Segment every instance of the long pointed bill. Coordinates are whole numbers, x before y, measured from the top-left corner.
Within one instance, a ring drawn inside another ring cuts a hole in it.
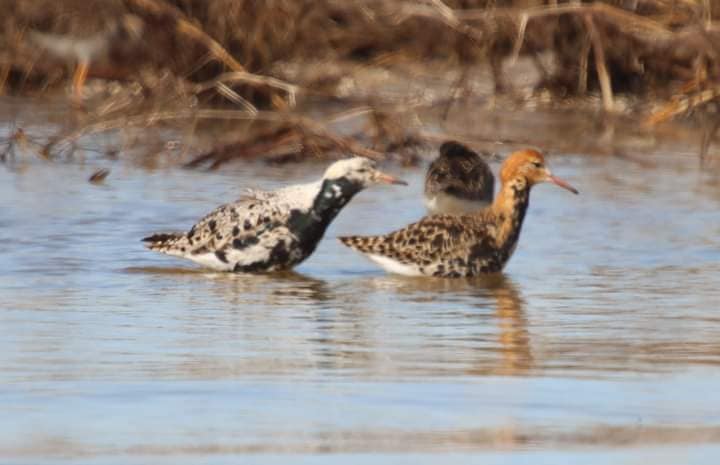
[[[548,177],[548,182],[554,183],[555,184],[575,194],[579,194],[579,191],[565,181],[550,174]]]
[[[374,176],[374,180],[379,183],[392,184],[404,185],[408,185],[408,183],[400,179],[387,174],[380,171],[375,171]]]

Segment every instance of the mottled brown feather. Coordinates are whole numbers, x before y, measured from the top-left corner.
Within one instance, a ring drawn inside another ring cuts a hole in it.
[[[460,143],[453,141],[449,141],[442,144],[439,150],[440,154],[431,164],[428,169],[425,180],[425,196],[431,196],[442,192],[451,195],[460,199],[491,202],[493,198],[494,188],[494,177],[490,168],[480,155]]]
[[[529,200],[529,191],[534,184],[553,179],[541,154],[533,149],[513,153],[503,164],[500,174],[502,185],[500,192],[491,206],[476,213],[465,215],[431,215],[387,235],[366,237],[354,236],[339,238],[344,244],[375,259],[379,256],[391,260],[415,274],[449,277],[472,276],[501,271],[515,250]]]

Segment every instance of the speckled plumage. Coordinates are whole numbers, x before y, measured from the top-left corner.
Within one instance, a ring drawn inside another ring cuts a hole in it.
[[[502,188],[490,207],[470,215],[430,215],[404,228],[383,236],[353,236],[339,238],[344,244],[364,254],[388,271],[405,275],[451,277],[475,276],[501,271],[515,250],[529,201],[530,188],[536,183],[546,181],[553,182],[576,193],[568,184],[554,177],[544,165],[544,158],[533,149],[514,153],[504,163],[501,172]]]
[[[454,141],[449,141],[442,144],[439,150],[440,154],[430,165],[426,174],[424,194],[426,205],[430,214],[456,214],[471,213],[487,206],[492,202],[494,191],[494,176],[489,166],[482,157],[462,144]]]
[[[252,191],[238,201],[221,206],[203,218],[186,233],[159,233],[143,239],[151,250],[191,260],[207,267],[221,271],[262,272],[289,269],[306,259],[315,249],[327,227],[342,208],[355,194],[370,184],[377,182],[403,183],[376,170],[372,161],[361,158],[338,161],[330,166],[321,181],[289,187],[270,192]]]

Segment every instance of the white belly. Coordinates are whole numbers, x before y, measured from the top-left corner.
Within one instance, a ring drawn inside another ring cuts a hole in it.
[[[187,258],[194,262],[199,264],[205,267],[218,271],[233,271],[233,263],[226,263],[222,261],[213,253],[205,253],[203,254],[191,254],[183,256],[183,258]]]
[[[473,213],[488,206],[489,202],[461,199],[442,192],[432,196],[425,197],[425,204],[430,214],[464,214]]]
[[[366,256],[376,263],[386,271],[392,273],[407,276],[423,276],[418,267],[412,264],[405,264],[388,257],[374,254],[367,254]]]

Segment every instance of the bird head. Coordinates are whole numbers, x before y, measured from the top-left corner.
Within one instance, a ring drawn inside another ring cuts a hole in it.
[[[339,160],[330,165],[323,176],[323,180],[337,180],[344,179],[361,188],[365,188],[377,183],[408,185],[405,181],[380,171],[376,167],[376,163],[369,159],[361,157],[354,157],[347,159]]]
[[[504,184],[514,179],[523,178],[531,186],[539,183],[546,182],[555,184],[575,194],[579,193],[575,188],[565,181],[553,175],[551,171],[547,166],[543,155],[535,150],[527,149],[515,152],[506,159],[502,166],[500,174],[501,179]]]

